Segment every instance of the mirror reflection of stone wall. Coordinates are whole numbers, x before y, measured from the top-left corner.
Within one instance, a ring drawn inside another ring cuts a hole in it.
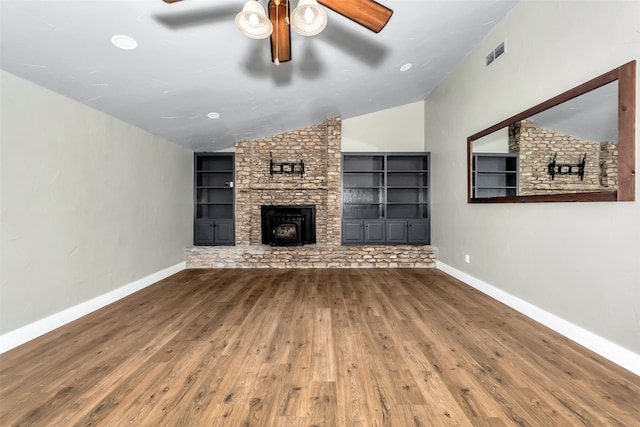
[[[566,134],[538,127],[528,118],[509,126],[509,152],[519,153],[519,172],[520,188],[519,195],[532,195],[611,190],[617,189],[617,158],[618,154],[617,143],[612,141],[597,142],[582,139]],[[557,163],[579,163],[586,153],[586,162],[583,181],[577,175],[558,175],[552,180],[548,172],[548,166],[557,152]]]

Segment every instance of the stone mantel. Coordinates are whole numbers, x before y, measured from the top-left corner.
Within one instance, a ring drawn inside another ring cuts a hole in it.
[[[300,190],[322,190],[326,191],[329,188],[325,185],[321,185],[302,183],[297,184],[293,183],[274,183],[272,184],[259,184],[251,185],[247,188],[240,190],[245,192],[249,191],[258,190],[287,190],[291,191]]]

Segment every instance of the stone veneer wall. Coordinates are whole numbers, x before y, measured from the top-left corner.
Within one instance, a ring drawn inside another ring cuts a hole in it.
[[[601,142],[600,159],[600,166],[601,174],[600,178],[601,188],[604,190],[614,190],[618,188],[618,145],[614,142]]]
[[[301,205],[314,204],[316,208],[316,240],[318,244],[339,246],[341,241],[340,179],[341,171],[341,117],[332,117],[324,123],[262,139],[239,141],[236,145],[235,157],[236,165],[236,245],[258,245],[262,244],[261,233],[261,205]],[[305,164],[305,174],[303,178],[298,175],[275,174],[272,179],[269,172],[270,152],[275,162],[298,162],[301,154]]]
[[[600,191],[607,189],[617,188],[617,145],[613,143],[602,143],[583,140],[564,134],[537,127],[529,120],[524,120],[509,126],[509,151],[519,153],[519,179],[520,195],[552,194],[562,192],[577,192]],[[575,175],[556,175],[553,181],[548,173],[548,165],[552,160],[554,153],[557,153],[557,163],[579,163],[586,152],[586,159],[584,180]],[[601,159],[601,149],[605,154],[605,159]],[[615,174],[613,180],[610,174]]]

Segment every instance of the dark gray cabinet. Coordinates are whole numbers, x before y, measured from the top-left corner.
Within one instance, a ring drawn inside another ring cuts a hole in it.
[[[234,207],[234,184],[235,162],[233,153],[196,153],[194,159],[194,245],[235,245]]]
[[[214,240],[214,221],[206,219],[207,220],[197,219],[195,220],[194,237],[194,243],[202,245],[213,244]]]
[[[387,241],[390,243],[397,243],[399,244],[406,243],[408,239],[407,221],[397,220],[387,220]]]
[[[342,160],[342,244],[412,244],[417,245],[430,244],[429,206],[429,153],[343,153]]]
[[[429,221],[424,221],[409,220],[407,223],[408,230],[407,237],[407,243],[412,244],[422,244],[430,241],[430,225]]]
[[[360,244],[364,243],[364,221],[342,220],[342,244]]]
[[[364,242],[373,244],[378,243],[383,243],[386,241],[385,232],[385,226],[384,221],[376,220],[368,220],[364,222],[365,238]]]
[[[519,158],[518,153],[473,153],[472,178],[472,182],[473,198],[479,198],[517,196],[519,193]]]
[[[430,240],[430,227],[428,221],[420,220],[390,220],[392,219],[386,221],[387,227],[387,243],[404,244],[424,244]]]
[[[383,220],[343,220],[342,225],[342,238],[343,244],[380,244],[386,242],[385,223]]]
[[[196,245],[234,245],[234,221],[221,219],[218,220],[202,219],[195,220],[194,241]]]

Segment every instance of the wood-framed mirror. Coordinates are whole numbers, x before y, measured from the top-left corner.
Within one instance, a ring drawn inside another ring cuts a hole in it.
[[[579,201],[635,201],[635,143],[636,91],[635,86],[636,62],[632,61],[479,132],[467,138],[468,184],[468,203],[574,202]]]

